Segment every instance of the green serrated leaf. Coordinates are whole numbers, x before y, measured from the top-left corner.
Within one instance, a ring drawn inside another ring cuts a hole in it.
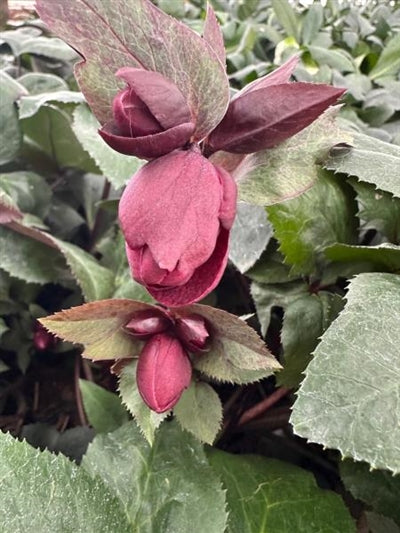
[[[60,91],[68,91],[68,85],[64,79],[60,77],[53,74],[44,73],[38,72],[29,72],[18,78],[17,82],[26,88],[30,95],[37,95],[42,93],[46,93]]]
[[[18,120],[18,115],[17,110],[14,104],[17,98],[26,92],[25,88],[19,84],[5,72],[0,71],[0,84],[2,96],[0,102],[0,166],[12,161],[19,151],[21,145],[22,137]]]
[[[153,309],[147,304],[130,300],[121,300],[114,299],[93,302],[56,313],[48,317],[39,320],[47,329],[65,340],[75,343],[83,344],[85,348],[82,355],[92,360],[103,360],[120,359],[136,357],[141,351],[143,344],[132,336],[124,332],[123,327],[137,311]]]
[[[54,37],[36,36],[33,38],[24,40],[24,41],[19,48],[18,53],[20,55],[24,53],[37,55],[68,62],[78,59],[77,52],[60,39]]]
[[[340,464],[340,471],[341,477],[346,489],[350,491],[354,498],[361,500],[371,507],[376,512],[391,518],[400,526],[400,510],[398,503],[400,500],[400,477],[391,475],[388,471],[376,470],[370,471],[369,465],[362,463],[357,463],[347,460]]]
[[[350,181],[351,185],[355,190],[357,194],[357,198],[360,207],[359,216],[364,223],[365,229],[372,228],[376,229],[382,233],[389,241],[395,243],[400,241],[400,199],[395,198],[390,194],[380,190],[376,190],[374,186],[366,183],[359,182],[355,179]]]
[[[361,181],[374,184],[377,188],[390,193],[397,197],[400,197],[400,182],[399,178],[400,158],[400,147],[360,133],[354,132],[353,148],[346,154],[329,158],[325,165],[327,169],[357,177]]]
[[[112,295],[114,291],[114,276],[112,272],[99,264],[94,257],[77,246],[67,242],[52,237],[52,239],[64,256],[70,269],[74,277],[81,288],[86,301],[91,301],[100,300],[108,297]]]
[[[314,187],[301,196],[279,205],[271,206],[267,209],[269,219],[273,226],[275,236],[281,245],[279,249],[285,257],[285,262],[292,265],[292,273],[309,275],[318,273],[326,262],[323,252],[326,247],[337,242],[352,243],[357,241],[357,223],[355,215],[357,208],[352,191],[348,185],[325,171],[321,171]]]
[[[398,326],[400,315],[400,281],[398,275],[379,273],[366,273],[358,276],[350,282],[346,306],[344,310],[323,336],[306,371],[306,377],[299,391],[291,419],[295,433],[310,440],[341,451],[343,456],[367,462],[374,468],[388,469],[395,473],[400,473],[400,457],[399,452],[400,432],[398,402],[400,387],[398,376],[400,371],[400,330]]]
[[[208,454],[212,467],[222,480],[226,493],[229,515],[227,533],[249,533],[272,532],[292,533],[297,532],[318,533],[322,532],[337,533],[356,533],[355,523],[340,497],[332,491],[319,489],[312,474],[296,466],[276,460],[251,455],[243,456],[232,455],[212,448]]]
[[[370,78],[378,82],[378,83],[386,78],[397,75],[400,68],[400,35],[397,34],[385,44],[385,46],[376,64],[369,74]]]
[[[342,72],[354,72],[356,69],[350,54],[347,54],[345,51],[341,50],[328,49],[323,47],[313,45],[308,47],[313,59],[321,66],[327,65]]]
[[[285,308],[281,337],[283,347],[284,369],[277,374],[277,384],[289,388],[297,387],[302,379],[302,375],[311,359],[313,351],[318,344],[320,337],[343,308],[343,299],[335,294],[322,291],[316,294],[307,294],[296,299]]]
[[[90,381],[80,380],[79,382],[84,408],[90,425],[95,429],[97,433],[107,433],[115,430],[129,420],[126,411],[122,405],[120,399],[117,395],[112,393]]]
[[[140,430],[148,442],[152,445],[154,441],[156,431],[159,427],[162,421],[168,416],[169,412],[161,413],[157,413],[149,408],[144,402],[138,390],[136,379],[136,374],[137,360],[133,360],[122,369],[119,379],[119,390],[123,403],[134,418]]]
[[[231,314],[221,310],[204,305],[194,304],[179,309],[179,314],[196,314],[205,318],[212,332],[209,351],[194,359],[193,364],[196,369],[213,378],[221,381],[239,383],[247,383],[258,380],[271,374],[282,367],[279,364],[269,351],[256,332],[243,321]]]
[[[179,401],[174,408],[174,414],[182,428],[190,432],[201,441],[206,443],[212,445],[221,426],[222,418],[222,405],[218,395],[211,386],[203,382],[192,382],[189,388],[184,391]]]
[[[294,37],[298,42],[298,22],[297,17],[295,12],[287,0],[271,0],[271,4],[274,11],[278,20],[284,29],[288,37]]]
[[[353,246],[341,244],[336,244],[326,249],[325,254],[330,260],[334,261],[349,262],[353,263],[362,261],[367,263],[371,263],[378,271],[400,272],[400,246],[393,245],[389,243],[384,243],[376,246]]]
[[[28,171],[18,171],[0,174],[0,190],[8,194],[21,211],[33,214],[39,217],[44,218],[47,213],[52,195],[51,189],[44,178],[34,172]]]
[[[83,96],[80,92],[64,90],[64,91],[58,90],[60,91],[54,92],[55,91],[40,93],[40,94],[25,96],[19,99],[19,119],[25,119],[30,117],[37,113],[41,107],[52,102],[69,103],[79,104],[85,101]]]
[[[337,108],[331,108],[309,126],[275,148],[259,152],[246,156],[233,172],[233,175],[238,182],[240,199],[248,203],[265,206],[275,204],[299,196],[309,189],[318,180],[318,163],[326,158],[329,149],[334,145],[341,142],[351,142],[352,136],[348,131],[341,130],[334,122],[334,118],[337,113]]]
[[[100,125],[98,121],[90,111],[88,107],[84,105],[80,105],[75,110],[73,114],[73,131],[83,147],[91,156],[103,174],[117,189],[126,184],[136,171],[142,166],[143,162],[134,157],[121,154],[110,148],[103,140],[98,133]]]
[[[365,513],[369,530],[370,533],[400,533],[400,527],[391,519],[376,513],[370,512]]]
[[[93,476],[99,476],[108,487],[121,501],[135,533],[174,533],[191,531],[196,532],[221,533],[225,531],[227,516],[225,509],[225,498],[219,479],[209,466],[202,447],[197,440],[188,433],[182,431],[175,422],[163,424],[157,434],[152,447],[147,443],[134,423],[126,424],[113,433],[96,437],[83,460],[82,467]]]
[[[1,479],[0,494],[0,506],[2,518],[2,528],[4,532],[23,533],[34,531],[42,533],[87,533],[91,531],[101,531],[105,533],[130,533],[132,529],[121,504],[112,492],[100,478],[92,476],[62,455],[57,456],[47,451],[41,452],[33,448],[27,443],[16,440],[9,434],[0,433],[0,475]]]

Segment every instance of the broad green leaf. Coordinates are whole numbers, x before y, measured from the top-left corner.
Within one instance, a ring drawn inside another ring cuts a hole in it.
[[[318,180],[311,189],[299,197],[284,203],[271,206],[267,209],[268,217],[274,228],[274,234],[280,244],[279,250],[285,257],[285,262],[292,265],[292,272],[298,274],[317,274],[326,262],[323,252],[327,246],[337,242],[351,243],[356,242],[357,221],[355,216],[357,208],[352,190],[345,182],[338,179],[326,171],[320,171]]]
[[[17,81],[26,88],[30,95],[38,95],[42,93],[46,93],[60,91],[68,91],[68,85],[64,79],[53,74],[37,72],[29,72],[19,77]]]
[[[256,332],[243,321],[233,315],[222,310],[204,305],[195,304],[178,309],[177,313],[184,315],[193,314],[202,316],[210,325],[212,333],[210,346],[208,351],[193,360],[193,364],[196,369],[213,378],[222,381],[236,383],[246,383],[257,380],[270,375],[275,371],[281,368],[279,364],[269,351]]]
[[[396,34],[391,40],[387,42],[376,64],[369,74],[371,78],[379,83],[382,80],[389,77],[394,77],[398,74],[400,67],[400,35]]]
[[[229,454],[212,448],[208,455],[212,467],[222,480],[226,493],[229,515],[227,533],[292,533],[296,532],[319,533],[356,533],[355,523],[340,497],[331,491],[320,489],[311,473],[291,464],[273,459],[268,459],[258,456],[247,455],[241,456]]]
[[[23,216],[18,207],[11,197],[0,188],[0,224],[5,224],[10,222],[16,219],[21,219]]]
[[[333,108],[326,112],[309,126],[275,148],[259,152],[246,156],[233,172],[233,175],[238,182],[240,199],[246,202],[263,206],[278,203],[300,195],[309,189],[318,180],[318,163],[326,158],[329,150],[333,145],[343,142],[350,142],[352,137],[350,133],[340,130],[333,120],[337,110]]]
[[[0,166],[13,160],[20,148],[22,139],[15,102],[17,98],[26,93],[25,88],[18,83],[6,73],[1,71],[0,76],[1,99],[0,102]]]
[[[325,255],[332,261],[350,262],[359,262],[363,261],[367,263],[371,263],[378,270],[393,272],[400,272],[400,246],[393,245],[389,243],[384,243],[376,246],[360,246],[340,244],[336,244],[327,248],[325,251]]]
[[[359,203],[359,216],[366,224],[366,228],[372,228],[376,229],[384,235],[389,241],[394,243],[400,241],[400,199],[394,197],[390,194],[380,190],[376,190],[374,186],[366,183],[360,182],[354,179],[350,181],[351,185],[355,190],[357,194],[357,199]]]
[[[324,14],[324,10],[322,4],[312,4],[307,11],[305,18],[304,18],[301,30],[302,36],[302,43],[307,45],[315,39],[323,23]]]
[[[149,408],[144,402],[140,394],[137,386],[136,377],[137,360],[135,359],[123,367],[119,377],[119,391],[123,403],[134,418],[141,432],[149,443],[152,445],[154,441],[156,431],[159,427],[162,421],[168,416],[169,412],[161,413],[157,413]]]
[[[164,423],[158,432],[152,447],[145,440],[134,423],[126,424],[113,433],[96,437],[83,460],[82,467],[93,476],[99,476],[108,487],[121,501],[135,533],[174,533],[191,531],[195,532],[222,533],[225,529],[227,517],[224,494],[218,477],[209,466],[202,447],[196,439],[180,429],[175,422]]]
[[[86,60],[78,64],[75,71],[78,82],[97,118],[102,124],[111,117],[111,101],[121,86],[114,74],[122,67],[134,67],[157,71],[173,81],[187,98],[193,115],[196,119],[196,135],[199,140],[207,135],[221,120],[227,108],[229,97],[228,82],[224,67],[206,42],[202,38],[187,27],[155,8],[149,0],[128,0],[118,5],[118,10],[112,3],[78,0],[66,6],[63,0],[46,1],[38,0],[37,7],[39,14],[52,31],[68,42],[72,43]]]
[[[363,273],[350,282],[345,309],[323,336],[306,371],[306,377],[300,388],[291,419],[296,434],[328,447],[340,450],[343,456],[367,462],[374,468],[387,469],[400,474],[400,456],[399,451],[400,433],[398,400],[400,393],[399,373],[400,369],[400,330],[398,326],[400,315],[400,278],[394,274],[376,273]]]
[[[12,276],[30,283],[35,283],[42,284],[58,282],[65,268],[65,263],[56,251],[41,243],[19,234],[7,228],[0,226],[0,267]]]
[[[67,111],[59,109],[53,104],[47,104],[39,108],[37,113],[21,121],[23,132],[32,143],[49,157],[56,162],[57,166],[61,168],[66,167],[71,167],[80,168],[88,172],[99,172],[94,162],[83,148],[71,128],[71,117]]]
[[[400,158],[400,147],[360,133],[354,132],[353,148],[348,153],[329,158],[325,165],[328,169],[354,176],[362,181],[374,184],[377,188],[390,193],[397,197],[400,197],[400,182],[399,178]]]
[[[25,213],[30,213],[42,218],[44,218],[47,213],[52,195],[51,189],[44,178],[33,172],[27,171],[18,171],[0,174],[0,189],[8,194],[21,211]]]
[[[218,395],[211,386],[204,382],[195,382],[193,381],[188,389],[184,391],[179,401],[174,408],[174,414],[182,428],[190,432],[201,441],[206,443],[212,445],[221,426],[223,414],[222,411],[222,405]]]
[[[41,452],[33,448],[26,442],[21,442],[15,439],[9,434],[0,433],[0,476],[1,480],[0,491],[0,505],[2,520],[2,528],[4,532],[23,533],[34,531],[42,533],[85,533],[99,531],[106,533],[130,533],[132,529],[121,504],[102,480],[90,475],[83,469],[62,455],[55,455],[47,451]]]
[[[97,433],[107,433],[113,431],[128,421],[127,413],[121,402],[120,398],[115,394],[92,382],[84,380],[80,380],[79,382],[82,399],[86,415],[90,425],[95,429]]]
[[[376,512],[391,518],[400,526],[400,509],[398,504],[400,500],[400,477],[391,475],[391,473],[381,470],[376,470],[370,471],[369,466],[363,463],[357,463],[347,460],[340,464],[340,471],[341,477],[346,489],[350,491],[354,498],[361,500],[371,507]]]
[[[312,45],[308,47],[313,59],[320,65],[327,65],[342,72],[355,72],[355,66],[351,58],[350,54],[346,54],[343,50],[334,50]]]
[[[276,17],[289,37],[294,37],[298,42],[298,22],[297,17],[295,12],[287,0],[271,0],[271,4],[276,16]]]
[[[274,283],[268,284],[252,283],[251,288],[251,294],[255,304],[259,321],[261,326],[261,331],[262,335],[265,335],[269,327],[271,316],[271,311],[273,307],[280,307],[284,309],[299,296],[305,295],[309,293],[309,288],[304,282],[300,281],[286,282],[288,283]]]
[[[242,274],[253,266],[266,247],[272,235],[272,229],[267,220],[265,209],[263,207],[251,205],[242,202],[238,202],[235,220],[231,230],[229,252],[229,257]]]
[[[104,176],[118,189],[127,183],[127,182],[140,167],[143,163],[134,157],[121,154],[110,148],[103,140],[98,133],[100,125],[87,106],[81,105],[74,110],[72,127],[75,134],[83,147],[94,160]]]
[[[311,359],[313,351],[318,344],[320,337],[343,308],[343,301],[340,296],[323,291],[316,294],[307,294],[299,297],[287,305],[285,309],[281,337],[283,348],[283,370],[277,374],[277,383],[288,388],[297,387],[302,379],[302,375]]]
[[[84,98],[82,93],[72,91],[64,90],[55,92],[54,91],[41,93],[40,94],[24,96],[19,99],[19,118],[24,119],[28,118],[36,114],[42,106],[53,102],[58,103],[71,103],[78,104],[84,102]]]
[[[123,327],[137,311],[151,309],[148,304],[124,299],[120,300],[103,300],[86,304],[56,313],[39,321],[51,332],[68,341],[84,345],[83,357],[95,360],[105,360],[131,358],[137,356],[142,347],[142,342],[138,341],[128,334],[124,332]]]
[[[103,267],[96,261],[94,257],[77,246],[71,243],[60,240],[52,237],[52,239],[65,258],[74,278],[82,290],[83,295],[86,301],[100,300],[111,296],[114,291],[114,275],[110,270]]]

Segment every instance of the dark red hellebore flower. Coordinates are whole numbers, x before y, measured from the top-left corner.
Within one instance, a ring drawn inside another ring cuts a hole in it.
[[[128,184],[122,196],[119,207],[119,218],[126,242],[127,255],[133,277],[147,288],[151,295],[162,304],[173,307],[193,303],[208,294],[218,283],[227,264],[229,231],[233,223],[236,209],[236,185],[232,178],[225,170],[214,165],[197,151],[192,149],[187,151],[176,151],[150,162],[139,170]]]
[[[178,401],[182,393],[190,384],[192,370],[189,358],[182,346],[180,341],[167,333],[160,333],[153,336],[148,340],[139,356],[137,368],[137,383],[139,391],[144,401],[150,408],[158,413],[164,412],[172,408]]]
[[[117,94],[113,102],[113,120],[105,124],[99,132],[105,141],[115,150],[124,154],[131,155],[146,159],[157,158],[185,145],[193,134],[195,125],[192,119],[189,107],[184,97],[176,85],[159,73],[130,67],[124,67],[117,71],[116,75],[127,83],[127,87]]]

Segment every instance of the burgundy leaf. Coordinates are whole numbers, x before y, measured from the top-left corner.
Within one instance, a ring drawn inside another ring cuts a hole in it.
[[[295,55],[290,58],[282,65],[270,73],[258,79],[247,85],[240,91],[235,94],[232,100],[234,100],[252,91],[266,87],[274,85],[278,85],[288,83],[299,61],[299,55]]]
[[[215,13],[213,9],[208,2],[205,22],[203,32],[203,37],[208,43],[224,67],[225,69],[226,61],[226,54],[222,32],[217,20]]]
[[[219,123],[225,113],[229,99],[229,87],[225,69],[207,41],[180,22],[162,12],[148,0],[127,0],[116,2],[92,0],[37,0],[36,5],[40,16],[53,32],[70,44],[82,55],[83,61],[76,65],[75,72],[79,85],[94,113],[102,125],[112,119],[111,104],[122,85],[114,75],[121,67],[132,67],[159,72],[174,83],[185,97],[191,112],[192,120],[196,122],[196,139],[202,139]]]
[[[231,102],[228,110],[223,120],[209,137],[209,144],[213,150],[223,150],[236,153],[251,153],[273,147],[299,132],[310,124],[343,94],[344,90],[325,85],[299,82],[269,86],[249,92]]]

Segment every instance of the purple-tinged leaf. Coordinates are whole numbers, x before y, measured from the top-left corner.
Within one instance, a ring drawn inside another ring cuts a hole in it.
[[[56,313],[39,321],[49,331],[63,339],[75,343],[83,344],[85,348],[82,356],[94,360],[105,360],[131,358],[138,356],[143,346],[143,342],[125,332],[123,327],[135,313],[139,311],[155,309],[151,305],[127,299],[115,299],[93,302]]]
[[[208,4],[207,7],[206,17],[203,32],[203,37],[205,41],[209,44],[211,49],[213,50],[225,69],[226,61],[226,53],[224,43],[223,35],[221,29],[219,25],[214,11],[210,4]]]
[[[252,91],[270,86],[284,84],[289,82],[290,78],[294,71],[299,61],[299,55],[294,55],[288,59],[285,63],[270,73],[256,80],[245,86],[242,90],[238,92],[233,96],[232,100],[236,100],[237,98],[242,96],[247,93]]]
[[[231,102],[227,113],[222,121],[209,137],[209,144],[213,150],[223,150],[236,153],[251,153],[273,147],[291,137],[309,125],[342,95],[344,90],[325,85],[299,82],[275,85],[254,90]]]
[[[269,375],[281,368],[279,364],[266,347],[265,344],[255,331],[239,318],[225,311],[200,304],[194,304],[176,309],[174,313],[176,317],[181,316],[199,315],[205,319],[210,333],[210,343],[208,352],[196,355],[193,364],[196,369],[215,379],[222,381],[240,383],[248,383]]]
[[[6,224],[11,222],[14,220],[22,218],[23,214],[21,213],[19,209],[14,203],[10,197],[4,191],[0,190],[0,224]]]
[[[187,27],[161,11],[148,0],[129,0],[109,2],[100,2],[96,0],[76,0],[72,2],[61,0],[37,0],[37,10],[50,29],[79,51],[85,60],[76,65],[75,73],[80,87],[97,118],[103,124],[112,118],[111,109],[112,100],[121,88],[121,83],[114,75],[121,67],[136,67],[159,72],[176,84],[187,100],[193,119],[196,123],[196,139],[202,139],[220,122],[227,108],[229,97],[229,87],[225,70],[217,56],[206,41]]]

